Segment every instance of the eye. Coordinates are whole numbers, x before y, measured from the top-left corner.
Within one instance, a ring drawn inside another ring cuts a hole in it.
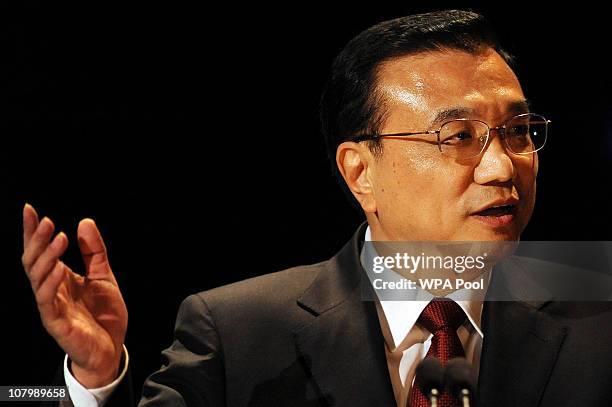
[[[440,142],[446,145],[454,145],[471,141],[474,137],[473,134],[468,131],[463,131],[446,137]]]
[[[508,136],[513,137],[525,137],[528,135],[529,131],[529,125],[527,124],[517,124],[512,126],[512,127],[508,129]]]
[[[473,137],[471,133],[467,132],[464,132],[457,134],[455,137],[460,140],[472,139]]]

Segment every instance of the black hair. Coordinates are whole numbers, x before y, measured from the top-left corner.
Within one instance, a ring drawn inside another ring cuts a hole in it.
[[[331,72],[321,98],[320,109],[320,118],[328,156],[332,165],[332,170],[353,203],[357,203],[338,170],[335,157],[338,145],[352,136],[363,134],[377,134],[385,119],[384,101],[376,89],[376,72],[381,63],[395,58],[419,53],[452,49],[475,54],[487,48],[494,48],[508,64],[513,65],[512,56],[502,49],[492,28],[482,15],[470,11],[454,10],[446,10],[407,16],[379,23],[359,34],[350,41],[334,60]],[[382,145],[379,140],[368,141],[371,151],[376,155],[382,154]]]

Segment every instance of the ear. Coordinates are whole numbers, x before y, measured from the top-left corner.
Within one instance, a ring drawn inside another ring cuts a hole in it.
[[[348,187],[365,212],[370,213],[376,212],[376,205],[372,180],[372,168],[370,164],[373,160],[372,154],[367,147],[362,144],[348,141],[340,144],[337,149],[336,154],[336,162],[340,172],[344,179]]]

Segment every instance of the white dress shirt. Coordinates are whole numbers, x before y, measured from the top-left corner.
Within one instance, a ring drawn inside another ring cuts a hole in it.
[[[414,292],[414,297],[403,301],[376,301],[378,316],[385,342],[385,350],[388,368],[395,397],[398,407],[405,407],[414,378],[416,367],[425,356],[431,344],[432,334],[415,322],[434,295],[424,290],[410,290]],[[446,296],[450,298],[456,297],[464,299],[456,302],[467,314],[467,319],[457,332],[465,351],[466,357],[478,372],[483,335],[480,326],[483,301],[468,301],[470,291],[459,290]],[[64,375],[71,401],[60,402],[60,407],[102,407],[126,374],[129,361],[127,350],[124,346],[125,361],[122,371],[118,378],[107,386],[95,389],[86,389],[73,377],[68,366],[68,356],[64,362]],[[377,254],[368,250],[362,250],[361,257],[362,265],[371,264],[370,257]],[[364,237],[367,242],[372,240],[369,226]],[[485,279],[488,284],[489,271]]]
[[[404,300],[398,301],[376,300],[376,306],[381,327],[385,342],[385,350],[388,368],[395,397],[398,407],[405,407],[414,379],[416,367],[425,356],[431,344],[432,334],[416,323],[421,313],[434,296],[426,290],[417,289],[408,291],[409,296]],[[456,301],[466,314],[467,318],[463,325],[458,328],[457,333],[463,346],[467,360],[471,363],[477,374],[479,365],[483,334],[480,328],[483,302],[479,300],[470,301],[470,295],[476,292],[469,290],[459,290],[446,296],[451,299],[458,298],[463,299]],[[372,257],[377,255],[372,245],[364,245],[361,255],[361,262],[364,269],[369,264],[373,264]],[[365,236],[365,241],[371,241],[371,232],[368,226]],[[488,284],[490,272],[483,275],[485,284]]]
[[[68,355],[66,355],[64,361],[64,376],[70,399],[69,401],[60,401],[59,407],[101,407],[104,405],[126,374],[129,363],[129,357],[126,346],[123,347],[124,355],[124,364],[120,374],[116,380],[105,386],[100,388],[87,389],[74,378],[69,367]]]

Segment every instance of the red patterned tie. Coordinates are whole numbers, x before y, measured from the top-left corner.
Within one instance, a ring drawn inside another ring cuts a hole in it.
[[[464,350],[457,334],[457,330],[461,324],[465,321],[466,317],[465,313],[457,303],[451,300],[443,298],[434,298],[426,307],[416,322],[433,334],[431,341],[431,345],[425,357],[437,357],[444,367],[450,359],[457,357],[465,357]],[[408,407],[430,407],[429,399],[423,392],[419,383],[418,375],[415,379],[408,403]],[[461,404],[449,395],[448,392],[444,392],[438,400],[438,407],[457,407]]]

